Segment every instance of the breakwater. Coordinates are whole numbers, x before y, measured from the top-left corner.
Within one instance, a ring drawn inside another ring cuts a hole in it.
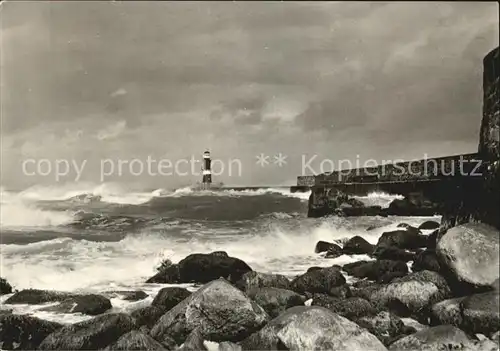
[[[472,153],[408,161],[391,164],[384,164],[372,167],[342,170],[317,175],[297,177],[297,187],[292,187],[292,191],[301,191],[311,189],[309,208],[322,208],[321,215],[333,214],[333,208],[329,210],[323,207],[338,203],[328,198],[334,189],[352,195],[364,195],[370,192],[377,191],[403,195],[408,198],[418,198],[438,203],[433,208],[444,216],[445,227],[449,227],[469,221],[483,221],[496,227],[500,226],[498,216],[494,214],[500,212],[499,199],[500,190],[499,139],[500,111],[500,67],[499,48],[497,47],[485,56],[483,63],[483,113],[479,138],[478,152]]]

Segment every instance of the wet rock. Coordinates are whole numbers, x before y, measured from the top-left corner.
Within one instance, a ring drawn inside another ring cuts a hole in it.
[[[42,320],[38,318],[26,315],[6,314],[0,314],[0,349],[5,350],[32,350],[37,349],[41,342],[50,334],[62,327],[62,325],[58,323]]]
[[[8,294],[12,293],[12,286],[8,283],[6,279],[0,277],[0,295]]]
[[[385,311],[383,311],[374,316],[367,316],[359,318],[355,322],[360,326],[366,329],[380,340],[387,346],[393,338],[399,335],[404,334],[406,330],[405,325],[400,318],[395,315]]]
[[[207,349],[205,345],[204,346],[204,341],[202,333],[197,329],[194,329],[188,336],[183,344],[179,349],[179,351],[207,351]]]
[[[123,335],[133,330],[136,326],[133,319],[129,315],[122,313],[111,313],[98,316],[90,320],[66,326],[52,333],[46,337],[40,345],[38,349],[45,350],[82,350],[101,349],[106,347],[117,341]]]
[[[359,297],[363,298],[367,300],[370,300],[372,293],[377,290],[380,289],[381,285],[380,284],[365,280],[357,282],[350,288],[351,293],[353,297]]]
[[[242,347],[240,345],[230,342],[222,342],[219,344],[218,351],[242,351]]]
[[[416,257],[412,265],[412,269],[414,272],[426,270],[431,271],[440,272],[440,267],[438,259],[436,254],[434,250],[427,249],[419,253]]]
[[[457,293],[476,290],[489,289],[492,283],[500,277],[499,268],[500,262],[498,254],[500,250],[500,234],[498,230],[485,224],[479,223],[468,223],[450,229],[441,237],[435,249],[444,273]]]
[[[462,325],[463,321],[462,313],[461,308],[461,304],[465,297],[459,298],[447,299],[433,305],[431,309],[431,325],[451,325],[458,326]]]
[[[453,326],[447,325],[443,325],[430,328],[402,338],[390,345],[389,350],[469,350],[481,350],[474,346],[474,342],[461,330]]]
[[[316,293],[328,293],[332,288],[343,285],[347,282],[339,269],[335,267],[329,267],[316,270],[309,271],[302,275],[295,278],[291,283],[291,290],[292,290],[300,294],[307,292]]]
[[[473,334],[479,333],[487,335],[490,335],[496,332],[500,329],[500,312],[499,293],[496,291],[472,295],[467,297],[461,302],[461,307],[463,319],[462,329]]]
[[[432,216],[439,213],[440,209],[437,205],[430,203],[416,204],[409,200],[410,199],[404,198],[406,199],[396,199],[391,202],[386,210],[387,215],[404,216]]]
[[[191,295],[191,292],[184,288],[176,287],[167,287],[161,289],[155,297],[151,305],[160,307],[166,312]]]
[[[269,319],[267,313],[259,306],[236,288],[223,279],[218,279],[203,286],[169,311],[160,318],[151,330],[150,335],[159,342],[163,341],[165,337],[169,337],[181,344],[191,331],[198,327],[205,340],[220,341],[239,341],[251,333],[261,328]]]
[[[332,288],[328,293],[328,295],[342,299],[346,299],[347,298],[352,297],[352,293],[350,288],[349,285],[345,284],[344,285]]]
[[[287,309],[291,307],[303,305],[306,300],[305,296],[300,295],[292,291],[283,289],[273,288],[258,288],[247,291],[248,296],[253,300],[267,312],[271,318],[276,317]]]
[[[26,289],[15,293],[15,294],[8,298],[4,303],[7,304],[42,304],[50,302],[56,302],[65,300],[75,295],[69,293],[63,292],[45,290],[33,289]]]
[[[344,254],[352,255],[353,254],[365,254],[369,255],[373,252],[374,248],[374,245],[373,245],[368,242],[363,238],[359,236],[355,236],[351,238],[344,244],[343,250],[342,248]]]
[[[404,323],[405,327],[414,329],[415,331],[416,332],[417,332],[428,329],[430,327],[426,325],[420,323],[414,319],[410,318],[401,318],[402,322]]]
[[[384,232],[378,241],[376,247],[396,247],[402,249],[407,249],[412,250],[427,246],[427,236],[420,234],[421,231],[408,229],[403,230],[399,230],[388,232]]]
[[[366,278],[371,280],[380,281],[384,274],[389,273],[397,272],[401,272],[406,274],[408,271],[408,267],[406,263],[402,261],[384,260],[379,260],[375,261],[361,261],[345,265],[341,268],[350,275],[359,278]]]
[[[144,351],[167,350],[164,346],[149,336],[139,331],[134,330],[123,335],[114,343],[105,348],[105,350],[119,350],[124,351],[131,350]]]
[[[438,237],[440,230],[438,229],[436,230],[427,236],[427,248],[431,250],[435,250],[437,243]]]
[[[315,253],[319,253],[326,252],[330,250],[330,248],[339,249],[341,248],[338,245],[331,243],[323,241],[318,241],[315,247]]]
[[[210,254],[192,254],[181,260],[178,264],[179,269],[180,281],[184,283],[194,282],[203,284],[221,278],[221,277],[235,283],[246,273],[252,270],[245,262],[237,258],[231,257],[224,253],[218,252]]]
[[[153,327],[161,316],[166,312],[164,306],[155,306],[151,306],[143,307],[135,310],[131,312],[131,315],[136,321],[137,326],[145,326],[149,328]]]
[[[338,246],[337,245],[330,247],[328,251],[326,253],[325,258],[335,258],[339,257],[343,255],[342,249]]]
[[[137,301],[142,300],[148,297],[148,294],[143,291],[139,290],[135,290],[137,291],[108,291],[103,293],[103,295],[109,298],[119,298],[126,301]]]
[[[270,274],[252,271],[251,271],[244,274],[240,280],[236,282],[236,286],[243,291],[246,291],[252,289],[270,287],[274,288],[289,289],[290,285],[290,280],[283,275],[275,274]]]
[[[87,295],[76,295],[66,299],[54,306],[49,306],[41,309],[41,310],[62,313],[80,313],[88,315],[98,315],[103,313],[112,308],[110,300],[102,295],[89,294]]]
[[[172,264],[170,265],[165,265],[159,268],[157,273],[152,277],[147,280],[146,283],[172,284],[181,283],[179,268],[177,264]]]
[[[451,295],[449,289],[445,280],[435,272],[425,271],[414,273],[402,278],[397,278],[387,285],[383,285],[380,289],[376,290],[371,294],[370,301],[381,306],[386,306],[398,315],[403,317],[414,316],[422,318],[427,318],[430,314],[430,307],[434,304],[447,298]]]
[[[328,309],[335,313],[352,320],[364,316],[373,315],[377,313],[377,312],[373,305],[368,301],[362,298],[358,297],[353,297],[345,299],[339,299],[323,294],[315,294],[313,297],[312,306],[320,306]]]
[[[393,260],[402,261],[406,262],[415,260],[416,254],[396,247],[377,246],[373,252],[373,256],[380,260]]]
[[[424,222],[417,228],[420,230],[428,230],[437,229],[440,227],[440,223],[439,223],[435,221],[429,220]]]
[[[382,343],[372,334],[347,319],[319,306],[297,306],[289,309],[266,325],[263,329],[253,334],[241,343],[244,350],[349,350],[386,350]]]

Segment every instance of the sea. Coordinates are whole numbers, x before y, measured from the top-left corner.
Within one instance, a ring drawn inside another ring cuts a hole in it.
[[[22,191],[1,190],[0,221],[0,276],[6,279],[17,290],[31,288],[83,293],[107,293],[111,291],[143,290],[150,297],[133,303],[114,296],[111,300],[115,311],[128,311],[148,305],[160,289],[169,285],[145,283],[164,259],[168,259],[175,263],[190,254],[226,251],[229,255],[243,260],[255,271],[283,274],[291,278],[303,273],[311,266],[325,267],[372,259],[365,255],[344,255],[334,259],[328,259],[313,250],[319,240],[341,243],[358,234],[374,245],[382,233],[396,228],[399,222],[417,226],[428,219],[440,221],[440,217],[349,217],[307,218],[307,201],[310,193],[291,193],[287,187],[280,187],[239,191],[233,190],[201,191],[188,187],[171,190],[160,189],[137,192],[118,186],[105,184],[80,186],[35,186]],[[0,296],[1,308],[21,314],[30,314],[44,319],[66,323],[76,323],[91,316],[40,311],[48,305],[7,305],[3,303],[10,295]],[[379,205],[385,207],[398,196],[381,193],[373,193],[357,198],[367,205]],[[195,286],[184,284],[187,289],[196,290]]]

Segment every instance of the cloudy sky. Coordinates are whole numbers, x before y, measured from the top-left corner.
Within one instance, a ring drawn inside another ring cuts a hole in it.
[[[498,44],[498,3],[443,3],[241,2],[5,2],[0,6],[1,22],[2,186],[21,188],[38,183],[55,183],[54,174],[33,176],[23,175],[22,162],[31,159],[87,161],[80,180],[100,182],[102,160],[126,160],[167,159],[173,161],[199,155],[207,148],[225,165],[226,171],[215,180],[229,184],[293,184],[304,162],[317,155],[311,165],[317,169],[321,160],[411,159],[476,151],[482,104],[482,58]],[[140,184],[146,187],[172,187],[192,184],[198,176],[172,176],[132,175],[124,162],[121,174],[116,171],[105,180]],[[229,176],[227,170],[230,159],[241,159],[242,174]],[[261,167],[255,164],[255,156],[261,153],[270,156],[271,164]],[[288,158],[282,167],[272,163],[273,156],[281,153]],[[76,173],[72,172],[60,181],[73,181]]]

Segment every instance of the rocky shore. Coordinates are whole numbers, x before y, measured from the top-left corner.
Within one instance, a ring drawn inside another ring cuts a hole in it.
[[[305,349],[334,350],[427,350],[432,349],[495,350],[499,348],[500,323],[499,302],[499,230],[484,223],[469,223],[457,226],[438,236],[439,222],[425,221],[417,228],[401,223],[397,230],[383,233],[375,246],[358,236],[334,243],[318,242],[315,251],[326,260],[343,255],[366,255],[369,259],[341,266],[313,267],[292,279],[281,275],[257,272],[243,261],[224,252],[190,255],[177,263],[165,262],[147,282],[165,284],[196,283],[199,287],[194,293],[180,287],[171,286],[161,289],[150,305],[125,313],[113,312],[110,298],[117,295],[130,300],[141,300],[148,296],[143,292],[110,291],[99,294],[82,295],[33,289],[14,291],[5,279],[0,280],[1,294],[9,294],[4,307],[19,304],[49,304],[48,310],[96,316],[86,321],[67,325],[46,321],[32,316],[15,314],[4,309],[0,317],[0,348],[7,350],[98,350],[264,350]]]

